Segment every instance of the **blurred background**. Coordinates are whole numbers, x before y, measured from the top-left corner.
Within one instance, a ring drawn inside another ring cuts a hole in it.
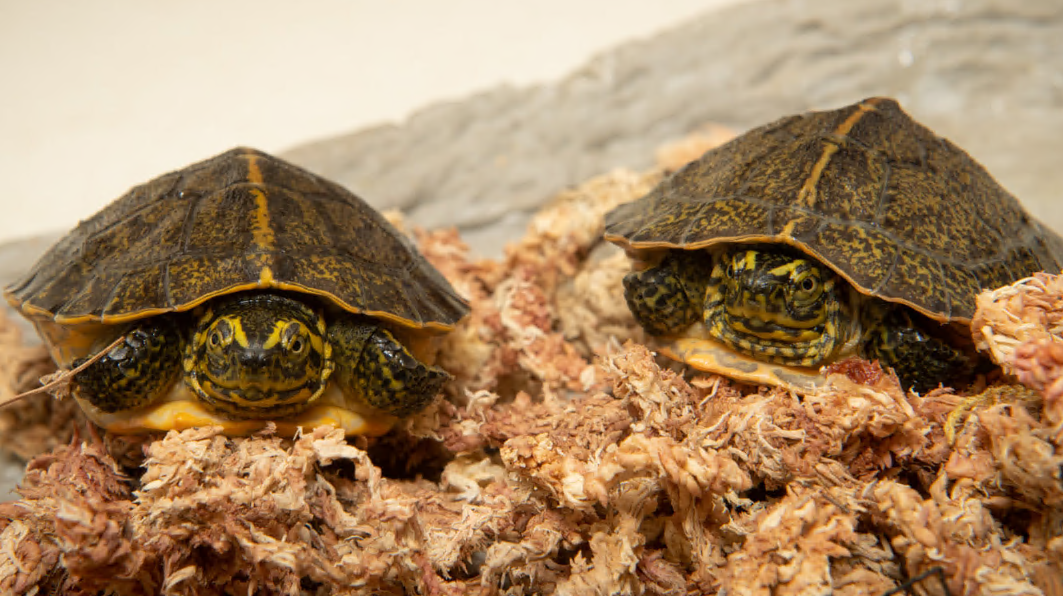
[[[318,0],[309,4],[275,0],[185,0],[175,3],[99,0],[92,2],[0,0],[0,69],[4,108],[0,112],[0,187],[3,191],[0,241],[68,229],[138,183],[239,144],[274,152],[315,139],[383,122],[400,122],[420,107],[502,85],[522,86],[558,80],[599,52],[632,39],[650,36],[692,16],[737,0],[673,0],[665,5],[631,0],[542,0],[517,4],[478,0],[376,2],[368,0]]]
[[[648,168],[656,148],[715,121],[740,131],[797,111],[838,107],[874,95],[895,96],[914,117],[967,150],[1041,219],[1063,230],[1063,167],[1063,1],[1047,0],[674,0],[663,5],[630,0],[542,0],[532,3],[330,0],[299,4],[277,0],[186,0],[180,3],[19,1],[0,0],[0,68],[4,110],[0,110],[0,282],[18,275],[59,235],[133,186],[239,144],[270,151],[345,185],[379,208],[400,208],[417,226],[457,226],[476,252],[491,256],[524,228],[527,216],[560,190],[615,167]]]

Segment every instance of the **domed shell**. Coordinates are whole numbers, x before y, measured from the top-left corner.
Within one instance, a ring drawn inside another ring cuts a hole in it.
[[[317,295],[348,311],[377,317],[408,328],[445,332],[467,313],[469,307],[437,270],[379,213],[344,187],[255,149],[237,148],[139,185],[75,228],[44,255],[23,280],[6,289],[6,298],[29,317],[68,326],[89,323],[115,324],[167,312],[187,310],[218,296],[244,290],[277,289]]]
[[[862,293],[905,304],[936,320],[968,322],[973,315],[976,294],[983,289],[1002,286],[1040,270],[1058,272],[1063,264],[1063,239],[1029,216],[1020,204],[964,151],[913,120],[893,99],[873,98],[841,109],[790,116],[753,130],[709,152],[666,179],[644,198],[618,207],[607,215],[605,237],[632,252],[669,248],[698,249],[733,242],[777,242],[795,246],[832,267]]]

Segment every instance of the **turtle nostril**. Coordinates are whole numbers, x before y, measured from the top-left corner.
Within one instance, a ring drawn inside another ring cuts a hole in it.
[[[239,356],[237,361],[239,366],[252,372],[257,372],[267,367],[269,363],[269,359],[267,355],[255,352],[245,352]]]

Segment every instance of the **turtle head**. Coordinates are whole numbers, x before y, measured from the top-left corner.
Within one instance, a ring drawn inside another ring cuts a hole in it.
[[[827,359],[847,340],[847,305],[842,295],[842,285],[832,270],[797,250],[777,245],[739,245],[719,254],[709,281],[704,318],[706,332],[734,349],[764,361],[797,366],[815,366]]]
[[[299,301],[274,293],[237,294],[232,298],[212,302],[202,313],[184,356],[185,378],[190,387],[208,404],[234,418],[262,418],[286,416],[303,410],[321,395],[333,367],[324,319],[321,314]]]

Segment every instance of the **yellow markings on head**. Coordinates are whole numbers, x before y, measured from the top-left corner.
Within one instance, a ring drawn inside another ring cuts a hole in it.
[[[245,392],[259,388],[258,384],[241,379],[237,379],[229,386],[221,386],[206,378],[201,384],[202,389],[216,399],[231,405],[235,405],[257,410],[267,415],[266,411],[270,408],[294,404],[305,404],[312,403],[321,393],[321,387],[316,391],[306,388],[284,393],[269,393],[251,398],[245,397]]]
[[[316,352],[321,353],[328,362],[328,369],[331,373],[332,368],[331,355],[331,344],[327,343],[323,334],[316,334],[310,333],[309,337],[312,349]]]
[[[820,180],[833,155],[840,149],[838,138],[845,137],[863,116],[868,112],[875,111],[874,102],[860,103],[856,110],[831,133],[834,139],[828,138],[824,139],[825,145],[823,152],[817,161],[798,193],[797,200],[797,205],[809,208],[813,207],[817,199],[817,187]]]
[[[316,351],[321,352],[321,338],[313,335],[304,323],[298,320],[282,319],[275,321],[272,329],[261,347],[264,349],[272,349],[279,344],[286,349],[292,349],[292,343],[297,339],[309,339],[312,346]],[[294,331],[291,327],[295,327]]]
[[[825,316],[820,316],[807,321],[795,320],[782,314],[768,313],[741,307],[728,308],[728,320],[731,326],[742,333],[764,339],[787,341],[807,341],[812,340],[820,336],[820,332],[815,328],[823,323]],[[758,330],[747,325],[745,321],[756,321],[758,320],[774,323],[785,327],[785,329]]]
[[[270,332],[260,348],[268,350],[281,345],[286,349],[290,348],[284,341],[290,342],[296,338],[308,339],[311,347],[314,351],[323,354],[326,358],[330,357],[329,346],[325,344],[325,324],[322,317],[318,317],[317,333],[311,333],[308,327],[300,321],[288,319],[280,319],[274,322]],[[250,342],[239,317],[221,316],[210,327],[205,338],[197,335],[196,341],[207,341],[210,348],[224,347],[234,341],[242,348],[246,349],[250,347]],[[217,327],[223,321],[231,327],[232,333],[229,337],[222,333],[217,333],[221,340],[220,345],[210,343]],[[293,333],[284,333],[294,324],[299,329]]]
[[[754,250],[748,250],[741,254],[741,259],[732,259],[733,268],[737,271],[746,270],[752,270],[756,268],[756,259],[758,252]]]
[[[239,346],[246,349],[250,345],[246,334],[239,319],[231,317],[220,317],[218,321],[228,321],[232,327],[233,333],[233,337]]]
[[[252,228],[253,242],[258,249],[269,250],[275,246],[275,236],[271,226],[266,193],[260,188],[252,188],[251,192],[255,201],[255,209],[253,215]],[[262,185],[264,180],[258,164],[258,156],[253,154],[247,155],[248,167],[247,181],[254,185]]]
[[[784,367],[791,366],[808,367],[832,360],[832,356],[849,337],[840,300],[833,294],[834,282],[829,272],[815,261],[785,252],[763,251],[755,247],[730,253],[727,271],[722,270],[722,263],[718,262],[713,275],[723,281],[717,286],[710,285],[703,315],[705,336],[756,361]],[[824,294],[830,294],[825,301]]]
[[[796,270],[799,267],[807,265],[807,261],[799,259],[795,259],[769,270],[769,274],[776,277],[789,276],[793,275]]]
[[[271,349],[281,343],[282,343],[284,332],[292,321],[286,320],[276,320],[274,325],[262,347],[264,349]],[[295,324],[302,326],[301,324],[296,321]]]

